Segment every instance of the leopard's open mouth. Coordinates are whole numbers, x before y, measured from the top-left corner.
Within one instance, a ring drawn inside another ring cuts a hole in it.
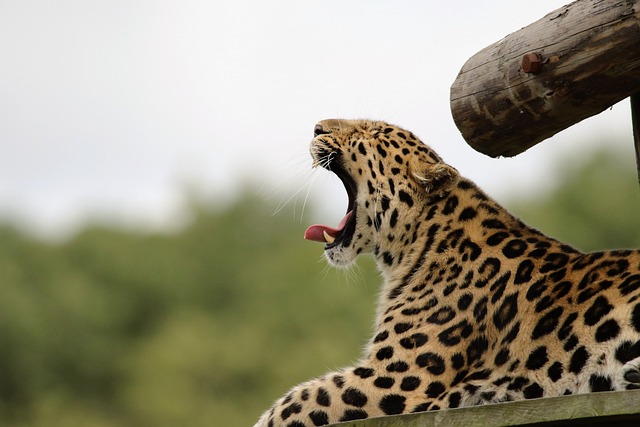
[[[335,247],[341,244],[346,245],[350,244],[355,232],[357,211],[356,201],[357,189],[356,183],[350,175],[341,164],[341,156],[329,155],[325,161],[318,160],[316,163],[333,172],[342,181],[348,196],[348,206],[346,214],[340,222],[337,227],[331,227],[326,225],[318,224],[310,226],[305,232],[305,239],[325,243],[325,249]]]

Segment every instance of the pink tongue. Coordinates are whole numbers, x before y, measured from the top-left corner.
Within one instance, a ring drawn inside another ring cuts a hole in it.
[[[307,240],[316,241],[325,243],[326,241],[323,231],[329,235],[334,238],[343,230],[347,222],[352,215],[353,211],[349,211],[345,216],[340,222],[337,228],[330,227],[325,225],[321,225],[319,224],[310,226],[305,232],[304,237]]]

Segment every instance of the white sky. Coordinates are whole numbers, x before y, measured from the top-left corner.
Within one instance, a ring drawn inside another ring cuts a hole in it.
[[[462,139],[450,116],[449,88],[465,61],[479,50],[565,4],[565,0],[430,1],[390,0],[213,0],[109,0],[5,0],[0,3],[0,217],[21,219],[47,234],[68,229],[89,215],[150,225],[171,222],[183,201],[185,186],[193,186],[207,194],[231,196],[248,175],[265,186],[265,193],[286,199],[309,178],[308,146],[315,121],[329,117],[383,119],[410,129],[437,150],[450,163],[498,197],[529,192],[549,182],[549,165],[563,153],[583,152],[604,138],[617,140],[633,153],[628,101],[583,122],[515,158],[494,160],[473,151]],[[317,178],[310,192],[327,204],[324,222],[337,221],[345,211],[346,197],[337,179]]]

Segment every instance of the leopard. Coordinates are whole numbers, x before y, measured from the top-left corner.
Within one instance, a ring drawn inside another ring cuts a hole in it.
[[[360,254],[372,254],[382,279],[377,305],[373,333],[357,363],[296,386],[264,413],[254,427],[298,427],[319,426],[361,419],[555,396],[640,388],[640,250],[613,250],[585,253],[540,232],[514,216],[409,131],[382,121],[330,119],[317,122],[310,148],[313,167],[328,170],[341,179],[348,196],[347,213],[338,226],[313,225],[304,232],[307,239],[324,243],[324,254],[330,265],[348,268]]]

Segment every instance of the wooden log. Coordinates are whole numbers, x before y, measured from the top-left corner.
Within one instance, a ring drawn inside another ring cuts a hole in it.
[[[631,103],[631,113],[633,133],[635,153],[636,155],[636,161],[638,176],[638,181],[640,184],[640,92],[631,95],[630,99]]]
[[[598,113],[632,94],[640,91],[640,0],[615,1],[611,0],[578,0],[548,14],[541,19],[478,52],[465,63],[451,88],[450,97],[453,118],[464,138],[473,148],[492,157],[516,155],[573,124]]]

